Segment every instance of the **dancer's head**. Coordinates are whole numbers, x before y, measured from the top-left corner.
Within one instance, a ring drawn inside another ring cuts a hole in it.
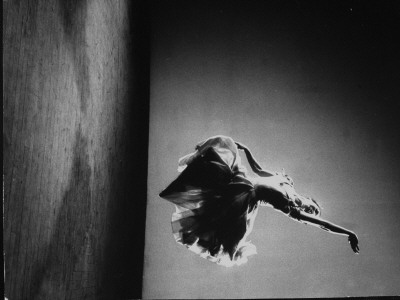
[[[297,206],[303,211],[306,213],[311,214],[318,216],[320,216],[322,212],[321,213],[321,208],[317,201],[315,199],[297,194],[295,200],[296,206]]]

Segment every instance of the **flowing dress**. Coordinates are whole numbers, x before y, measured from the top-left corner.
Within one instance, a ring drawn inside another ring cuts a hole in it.
[[[176,241],[202,257],[221,265],[228,266],[239,265],[246,262],[248,256],[256,253],[256,247],[246,239],[252,229],[254,220],[258,209],[258,203],[255,197],[254,187],[251,181],[247,178],[245,169],[242,165],[237,146],[231,138],[223,136],[215,136],[197,145],[195,152],[187,155],[180,159],[178,170],[180,174],[167,188],[160,193],[161,197],[175,204],[177,210],[172,216],[172,230]]]

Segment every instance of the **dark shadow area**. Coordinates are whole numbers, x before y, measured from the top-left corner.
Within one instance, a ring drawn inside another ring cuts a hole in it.
[[[146,1],[134,1],[129,3],[129,31],[126,36],[129,56],[129,64],[125,67],[128,71],[129,84],[127,97],[124,101],[128,117],[121,128],[122,136],[121,148],[115,156],[109,157],[112,165],[111,193],[112,197],[109,201],[108,214],[109,226],[105,243],[105,264],[100,286],[100,295],[106,299],[120,299],[141,298],[142,292],[142,284],[146,209],[147,197],[147,175],[149,112],[149,68],[150,48],[149,8]]]

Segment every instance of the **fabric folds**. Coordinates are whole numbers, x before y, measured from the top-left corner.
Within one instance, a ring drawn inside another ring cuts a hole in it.
[[[209,139],[197,145],[195,152],[187,155],[180,159],[178,170],[182,172],[167,188],[160,193],[161,197],[175,204],[176,210],[172,216],[172,231],[176,241],[202,257],[221,265],[228,266],[239,265],[246,262],[248,256],[256,253],[256,247],[245,239],[251,231],[258,208],[253,185],[246,177],[246,172],[241,163],[237,147],[231,138],[219,136]]]

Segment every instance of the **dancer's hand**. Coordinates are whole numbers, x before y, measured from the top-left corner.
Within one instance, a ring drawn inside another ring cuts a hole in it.
[[[350,233],[348,239],[348,240],[353,251],[357,254],[359,253],[358,238],[355,233]]]

